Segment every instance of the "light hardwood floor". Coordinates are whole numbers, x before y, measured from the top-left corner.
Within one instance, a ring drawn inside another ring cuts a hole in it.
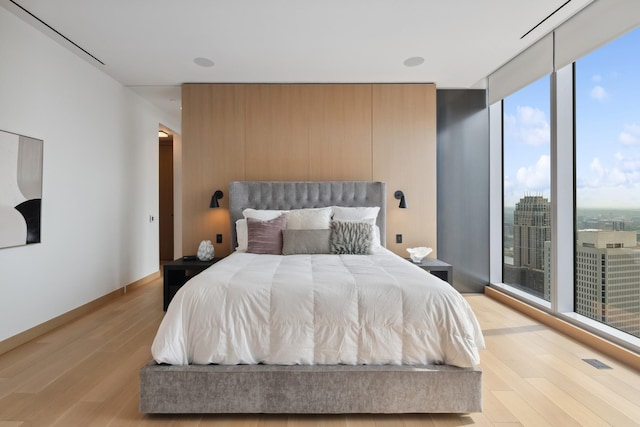
[[[482,354],[484,412],[465,415],[307,416],[150,416],[138,412],[138,370],[150,357],[150,344],[163,314],[161,281],[157,280],[128,293],[88,315],[0,356],[0,427],[35,426],[222,426],[234,427],[257,426],[334,426],[347,427],[484,425],[489,426],[627,426],[640,425],[640,374],[542,325],[483,295],[466,296],[481,322],[487,344]],[[582,358],[595,358],[611,366],[612,370],[599,370],[584,362]]]

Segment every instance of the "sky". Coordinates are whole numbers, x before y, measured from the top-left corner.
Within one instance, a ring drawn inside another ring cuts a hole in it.
[[[576,63],[576,198],[578,207],[640,208],[640,27],[579,59]],[[524,194],[550,196],[550,77],[546,76],[504,99],[504,184],[505,206],[513,206]]]

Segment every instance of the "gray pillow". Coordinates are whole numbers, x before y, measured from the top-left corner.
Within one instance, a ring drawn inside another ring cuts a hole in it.
[[[293,229],[285,229],[283,232],[283,242],[282,255],[305,254],[331,254],[329,246],[329,238],[331,231],[327,229],[297,230]]]
[[[331,232],[329,241],[331,253],[338,254],[370,254],[373,240],[373,225],[367,221],[331,220],[330,227]]]
[[[252,218],[247,218],[248,243],[247,248],[248,253],[281,255],[282,251],[282,231],[285,227],[286,223],[286,215],[281,215],[273,220],[264,221]]]

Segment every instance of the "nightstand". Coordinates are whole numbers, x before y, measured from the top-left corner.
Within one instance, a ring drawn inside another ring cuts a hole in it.
[[[431,258],[423,258],[420,263],[414,263],[408,257],[407,260],[436,276],[446,281],[452,286],[452,265],[437,259]]]
[[[169,304],[174,295],[190,278],[196,275],[223,258],[215,258],[210,261],[204,261],[194,260],[186,261],[181,258],[163,265],[163,288],[164,292],[163,303],[163,310],[166,311]]]

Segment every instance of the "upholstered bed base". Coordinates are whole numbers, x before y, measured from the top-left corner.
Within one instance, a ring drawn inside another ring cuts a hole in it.
[[[445,365],[413,366],[374,365],[360,366],[338,365],[300,366],[258,365],[190,365],[186,366],[158,365],[152,360],[140,370],[140,411],[148,413],[407,413],[464,413],[481,411],[481,373],[479,369],[454,367]],[[315,208],[325,206],[379,206],[378,222],[381,232],[381,243],[385,246],[386,224],[386,184],[382,182],[352,182],[233,182],[229,185],[232,246],[236,242],[235,222],[242,217],[242,210],[246,208],[267,209]]]
[[[147,413],[282,413],[319,414],[352,413],[465,413],[481,411],[481,370],[472,368],[458,368],[444,365],[416,366],[357,366],[337,365],[322,366],[234,365],[192,365],[186,366],[158,365],[152,361],[140,370],[140,411]]]

